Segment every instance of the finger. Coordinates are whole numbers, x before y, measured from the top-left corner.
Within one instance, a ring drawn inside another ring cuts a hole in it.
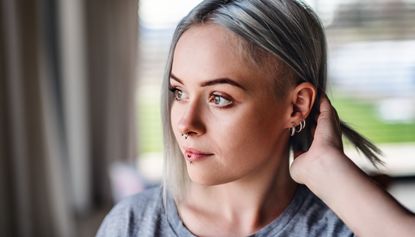
[[[326,98],[330,105],[330,110],[331,110],[333,114],[333,118],[335,119],[338,124],[340,124],[340,119],[337,111],[332,104],[330,100],[327,96],[328,95],[324,95],[325,99]]]
[[[341,142],[341,130],[340,121],[337,113],[327,97],[328,96],[322,95],[320,103],[320,113],[317,120],[317,125],[315,134],[315,138],[319,140],[322,139],[322,141],[332,143],[337,145],[335,146],[340,146]]]
[[[320,113],[318,117],[318,120],[323,119],[331,118],[332,117],[331,112],[332,114],[331,107],[332,107],[327,97],[323,96],[322,97],[320,101],[320,106],[319,110]]]
[[[340,119],[337,111],[331,103],[331,102],[328,97],[324,94],[325,95],[322,95],[320,107],[320,113],[324,113],[323,118],[325,118],[327,117],[334,122],[335,122],[337,128],[340,128]]]
[[[337,111],[332,104],[328,97],[325,95],[326,98],[330,104],[330,108],[332,115],[333,116],[331,116],[335,125],[336,130],[335,131],[341,136],[342,131],[341,126],[341,121],[339,115]]]

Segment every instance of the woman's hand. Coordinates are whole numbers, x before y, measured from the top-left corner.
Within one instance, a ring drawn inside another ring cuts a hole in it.
[[[323,96],[320,103],[320,113],[317,120],[317,125],[314,131],[314,139],[310,148],[307,152],[294,154],[294,160],[290,168],[291,176],[296,182],[308,185],[313,185],[310,182],[314,180],[313,175],[321,175],[321,172],[325,172],[329,169],[338,168],[345,165],[350,162],[343,152],[343,147],[340,124],[340,121],[336,111],[330,103],[327,97]]]
[[[314,140],[309,150],[301,154],[294,154],[295,158],[291,166],[290,171],[292,177],[296,182],[304,184],[335,212],[357,236],[412,236],[415,232],[415,215],[407,211],[401,206],[388,194],[371,181],[371,179],[365,174],[344,154],[341,136],[340,121],[336,112],[326,97],[322,97],[320,107],[320,112],[314,134]]]

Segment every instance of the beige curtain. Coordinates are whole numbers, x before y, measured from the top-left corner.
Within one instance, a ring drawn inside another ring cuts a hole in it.
[[[108,168],[112,161],[132,162],[136,157],[134,97],[137,38],[137,1],[127,1],[105,0],[101,1],[63,0],[0,0],[0,211],[0,236],[77,236],[93,234],[98,226],[89,226],[89,232],[80,231],[80,226],[89,214],[111,202],[112,198],[108,172]]]
[[[102,162],[108,162],[120,160],[130,163],[134,162],[137,155],[136,140],[135,135],[137,131],[135,127],[136,119],[134,109],[137,59],[138,27],[138,4],[136,0],[89,0],[86,5],[86,28],[89,36],[87,42],[88,60],[89,96],[91,140],[94,173],[93,180],[95,184],[94,190],[96,201],[103,202],[108,201],[108,183],[102,182],[101,177],[107,173],[107,169],[102,169]]]

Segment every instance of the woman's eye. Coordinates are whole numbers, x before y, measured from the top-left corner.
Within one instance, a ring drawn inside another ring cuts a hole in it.
[[[225,107],[231,105],[233,103],[232,100],[231,100],[219,95],[212,95],[209,100],[209,102],[213,103],[216,106],[221,107]]]
[[[174,95],[175,93],[175,99],[179,101],[183,99],[183,91],[176,89]]]
[[[170,89],[171,91],[174,95],[175,100],[178,101],[183,101],[181,100],[185,99],[185,93],[181,90],[177,88],[172,88]]]

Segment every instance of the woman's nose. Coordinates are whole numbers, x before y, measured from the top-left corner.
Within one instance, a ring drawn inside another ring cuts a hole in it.
[[[202,105],[196,101],[194,101],[186,105],[182,115],[179,121],[178,128],[180,133],[185,134],[189,136],[199,136],[206,132],[205,131],[205,125],[203,121],[204,120],[203,115],[203,110]]]

